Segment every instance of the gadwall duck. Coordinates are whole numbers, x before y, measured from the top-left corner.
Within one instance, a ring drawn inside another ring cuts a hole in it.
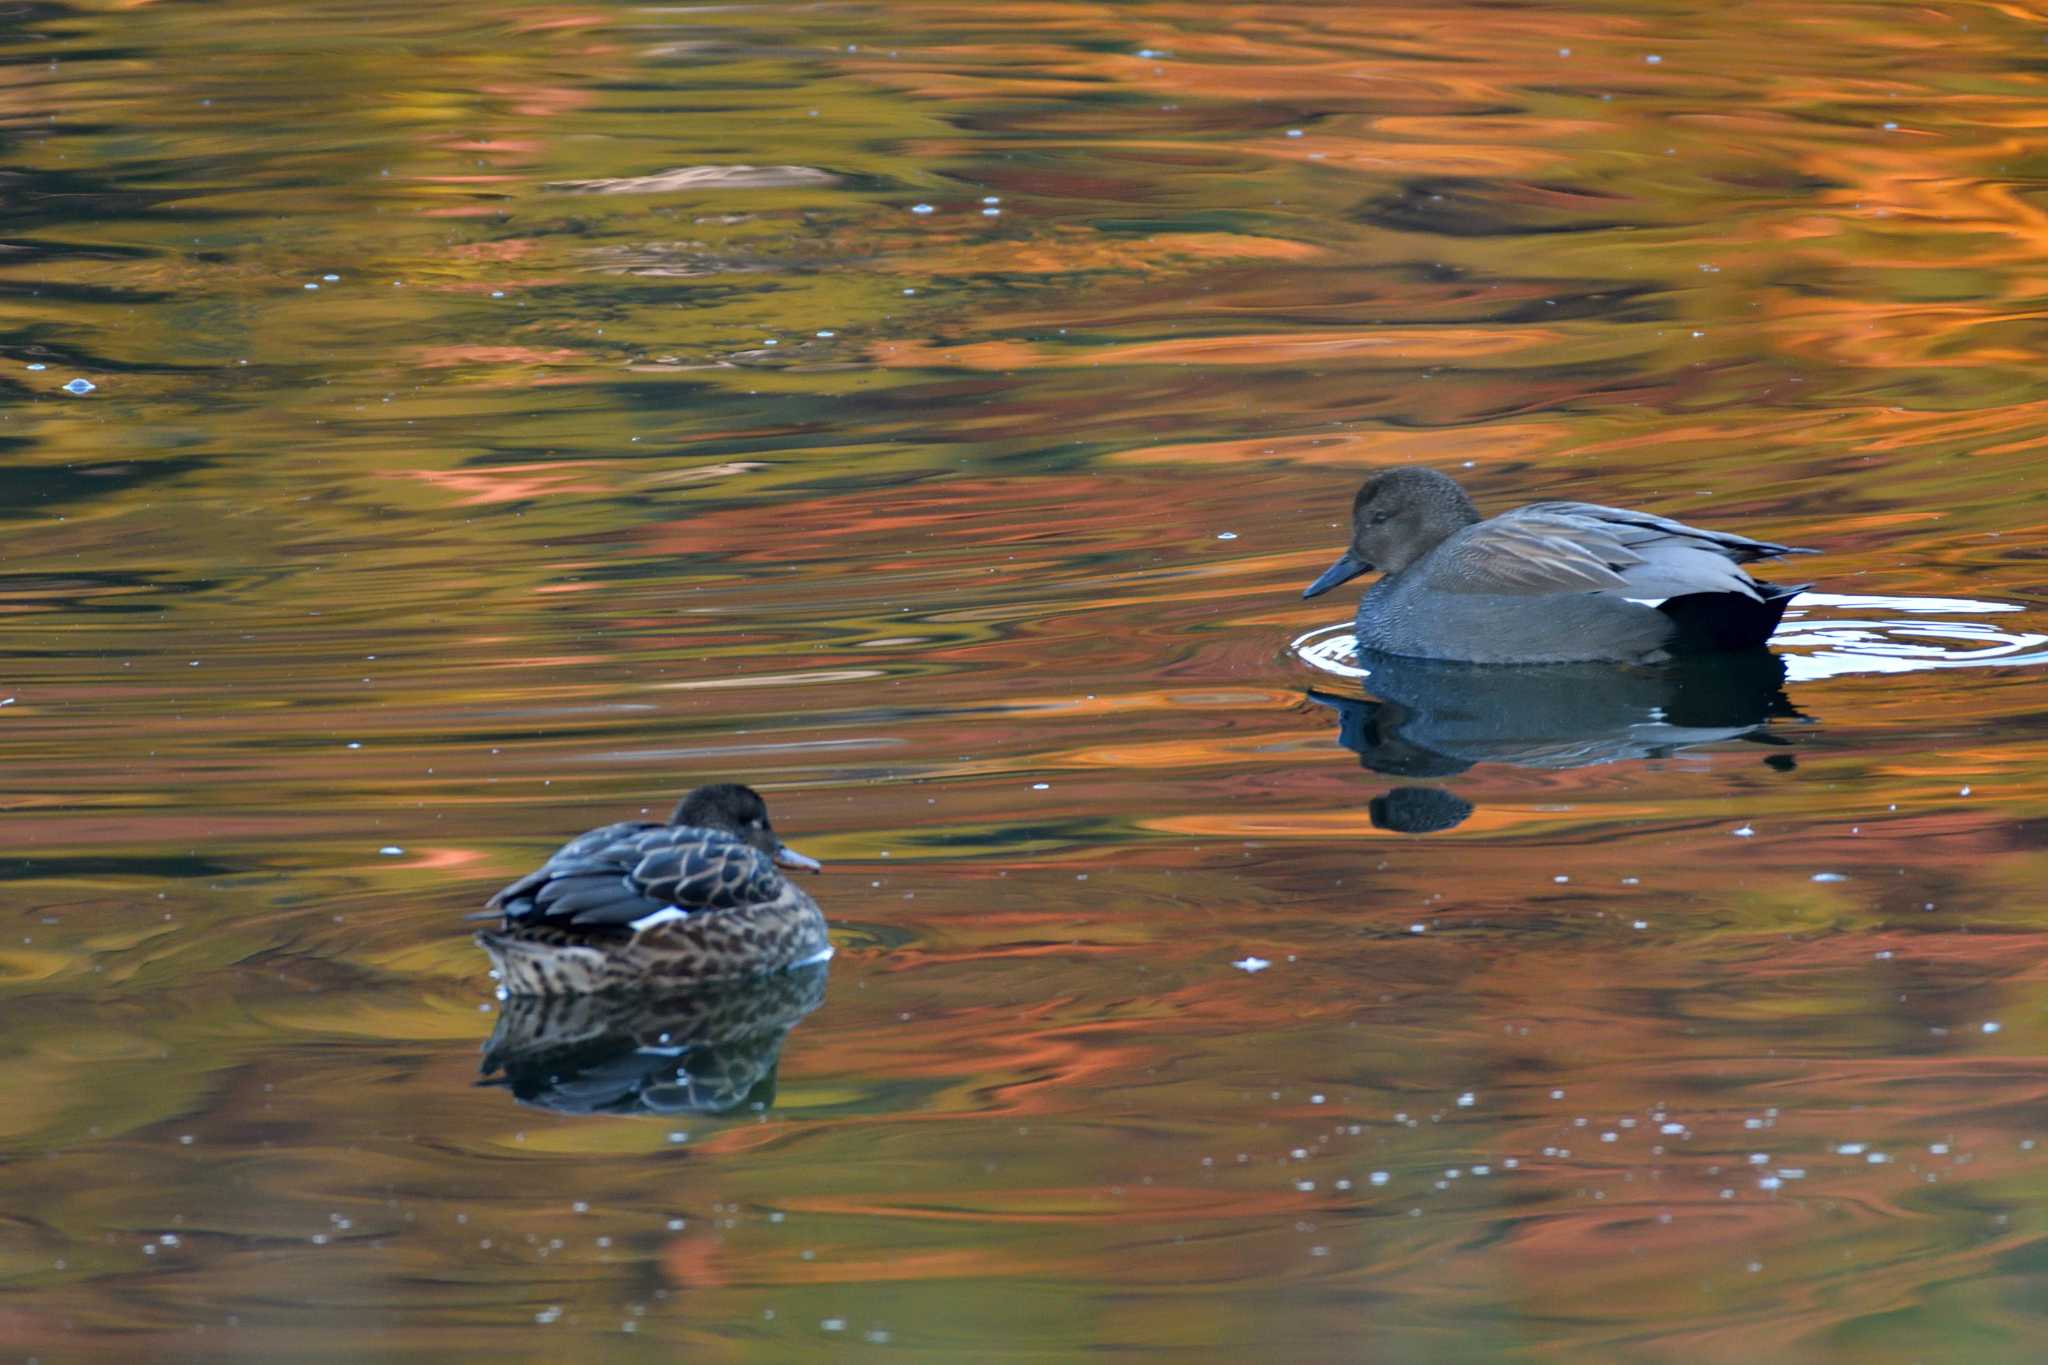
[[[759,794],[740,784],[717,784],[697,788],[682,798],[667,824],[630,820],[590,830],[562,846],[543,865],[497,892],[477,918],[502,917],[500,925],[477,933],[509,995],[570,995],[622,989],[678,989],[697,983],[759,975],[823,960],[832,954],[824,919],[815,901],[779,874],[776,865],[816,872],[820,864],[781,843]]]
[[[1386,470],[1365,483],[1353,499],[1351,547],[1302,594],[1310,598],[1376,567],[1383,575],[1360,599],[1356,624],[1359,648],[1410,657],[1474,663],[1657,662],[1682,654],[1758,648],[1767,641],[1792,597],[1809,585],[1783,587],[1752,579],[1735,566],[1762,559],[1814,551],[1698,528],[1652,514],[1588,503],[1541,501],[1483,521],[1465,492],[1449,477],[1423,467]]]

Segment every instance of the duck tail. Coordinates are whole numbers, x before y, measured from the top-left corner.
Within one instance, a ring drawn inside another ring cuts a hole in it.
[[[601,955],[589,949],[527,940],[513,934],[486,929],[476,933],[475,940],[489,956],[504,991],[513,996],[548,996],[585,994],[604,989]]]
[[[1755,579],[1756,600],[1737,593],[1691,593],[1667,599],[1657,608],[1676,623],[1676,633],[1668,648],[1675,654],[1756,649],[1766,645],[1792,599],[1813,585],[1809,583],[1785,586]]]

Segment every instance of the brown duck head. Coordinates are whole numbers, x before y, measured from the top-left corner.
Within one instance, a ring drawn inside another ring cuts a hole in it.
[[[813,872],[821,871],[820,863],[786,846],[773,829],[764,800],[752,788],[736,783],[719,783],[697,787],[682,797],[669,821],[671,825],[713,829],[728,833],[771,857],[779,866]]]

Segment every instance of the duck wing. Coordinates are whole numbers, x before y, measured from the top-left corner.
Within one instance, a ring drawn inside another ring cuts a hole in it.
[[[1778,555],[1814,552],[1697,527],[1647,513],[1589,503],[1546,502],[1529,505],[1461,530],[1443,544],[1451,568],[1433,580],[1448,591],[1532,596],[1564,592],[1602,592],[1634,598],[1659,599],[1698,593],[1733,593],[1757,599],[1755,582],[1735,566]]]
[[[725,833],[696,827],[627,822],[591,831],[565,844],[539,868],[505,887],[486,903],[486,912],[502,913],[508,921],[528,925],[623,926],[670,907],[688,913],[732,908],[772,900],[783,890],[782,879],[767,856]]]
[[[564,844],[539,867],[502,888],[485,903],[485,911],[470,918],[486,918],[499,911],[516,920],[534,916],[540,891],[556,879],[609,868],[614,863],[613,850],[623,851],[637,836],[663,828],[658,822],[619,822],[587,831]]]

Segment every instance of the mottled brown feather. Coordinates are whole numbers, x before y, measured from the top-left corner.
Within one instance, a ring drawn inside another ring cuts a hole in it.
[[[742,787],[701,788],[684,802],[679,813],[708,791],[719,801],[749,803],[761,818],[745,821],[754,843],[740,832],[691,824],[621,822],[594,829],[565,843],[539,868],[513,881],[487,901],[487,911],[502,916],[500,924],[477,934],[510,995],[562,995],[732,979],[776,971],[831,954],[824,920],[815,902],[778,872],[769,851],[781,850],[755,794]]]

